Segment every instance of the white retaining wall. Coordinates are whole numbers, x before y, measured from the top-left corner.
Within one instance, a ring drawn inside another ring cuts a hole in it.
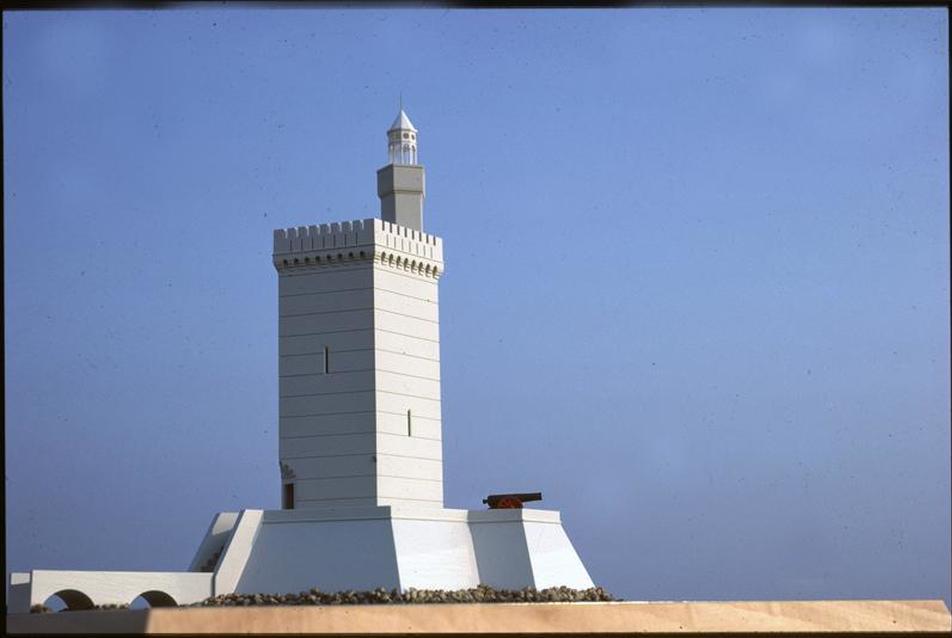
[[[186,604],[200,601],[212,595],[212,573],[180,572],[73,571],[67,570],[34,570],[29,573],[29,581],[24,584],[24,574],[18,574],[20,588],[15,598],[11,596],[10,611],[14,613],[26,613],[32,605],[42,604],[54,594],[64,593],[61,597],[68,600],[75,592],[89,599],[94,605],[117,604],[128,604],[143,593],[157,591],[168,595],[178,604]],[[29,597],[21,595],[25,584],[29,589]],[[24,610],[23,605],[24,600],[29,602]]]

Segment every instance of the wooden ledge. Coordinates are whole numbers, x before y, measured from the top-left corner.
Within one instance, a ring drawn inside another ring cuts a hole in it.
[[[248,633],[375,636],[452,634],[457,635],[517,634],[534,635],[657,635],[728,634],[734,636],[773,634],[820,635],[889,635],[948,636],[952,631],[952,617],[942,600],[917,601],[797,601],[484,604],[296,606],[159,608],[146,610],[102,611],[7,615],[8,633],[130,633],[153,634],[184,633],[244,634]]]

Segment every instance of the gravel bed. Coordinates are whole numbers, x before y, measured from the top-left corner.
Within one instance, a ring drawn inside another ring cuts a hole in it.
[[[235,593],[216,596],[182,607],[306,605],[399,604],[491,603],[599,602],[618,601],[599,586],[582,590],[565,587],[554,587],[540,590],[530,587],[517,590],[501,589],[481,585],[475,588],[456,590],[430,590],[410,588],[402,592],[396,589],[389,590],[382,588],[361,591],[349,590],[332,593],[324,592],[316,588],[298,593],[276,594],[245,594]],[[53,611],[43,605],[37,605],[30,609],[32,614]],[[126,609],[129,605],[105,605],[93,607],[97,609]]]
[[[500,603],[525,602],[587,602],[612,601],[616,599],[599,587],[581,590],[564,587],[556,587],[540,590],[529,587],[517,590],[497,589],[485,585],[470,589],[452,590],[427,590],[410,588],[406,591],[379,589],[360,591],[349,590],[331,593],[313,589],[295,594],[228,594],[214,597],[187,606],[241,606],[264,605],[321,605],[368,604]]]

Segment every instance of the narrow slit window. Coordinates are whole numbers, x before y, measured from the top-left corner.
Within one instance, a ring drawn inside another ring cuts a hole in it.
[[[409,408],[407,411],[407,434],[408,436],[412,436],[412,416],[411,411]]]
[[[283,485],[282,505],[283,509],[290,510],[294,509],[294,483],[287,483]]]
[[[322,368],[323,374],[329,374],[329,348],[325,345],[323,349],[323,353]]]

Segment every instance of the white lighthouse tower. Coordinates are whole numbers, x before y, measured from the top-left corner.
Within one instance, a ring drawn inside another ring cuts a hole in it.
[[[417,163],[417,132],[402,108],[388,134],[390,162],[377,172],[382,218],[275,231],[274,263],[279,275],[279,426],[283,508],[290,509],[407,503],[443,507],[438,291],[438,280],[443,271],[442,240],[422,231],[424,169]]]

